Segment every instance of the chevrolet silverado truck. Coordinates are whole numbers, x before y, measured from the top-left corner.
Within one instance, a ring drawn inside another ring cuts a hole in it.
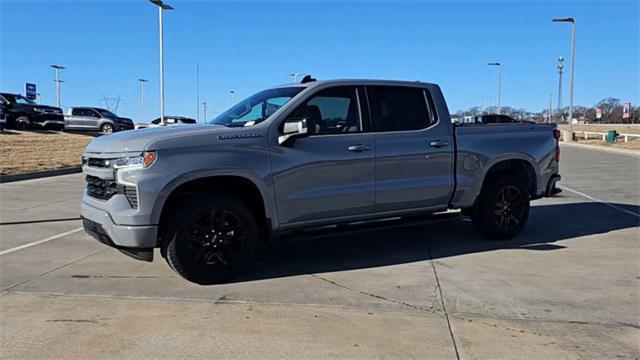
[[[61,109],[56,107],[36,104],[35,102],[19,94],[4,93],[0,93],[0,102],[3,106],[6,119],[5,127],[11,129],[48,128],[60,130],[64,127],[64,117]]]
[[[491,124],[453,125],[441,89],[437,85],[420,82],[368,80],[340,80],[318,81],[306,77],[303,82],[275,87],[259,92],[234,106],[207,124],[181,127],[158,127],[120,133],[91,140],[83,156],[83,171],[86,176],[86,187],[81,206],[84,229],[100,241],[140,260],[152,261],[155,247],[179,275],[195,283],[208,284],[227,281],[243,270],[254,257],[259,242],[276,238],[291,233],[331,226],[348,228],[352,224],[392,218],[408,218],[456,209],[469,216],[480,235],[492,239],[508,239],[517,235],[528,220],[530,201],[556,193],[555,184],[559,179],[559,132],[554,124]]]

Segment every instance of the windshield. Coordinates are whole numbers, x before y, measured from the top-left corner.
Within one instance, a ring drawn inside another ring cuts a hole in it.
[[[296,95],[304,89],[303,87],[292,87],[290,88],[281,88],[265,90],[257,93],[235,105],[231,108],[214,119],[207,123],[211,124],[223,125],[229,127],[241,127],[254,125],[265,120]]]
[[[26,98],[21,95],[5,94],[1,95],[6,98],[6,100],[10,102],[11,103],[23,104],[28,105],[36,105],[36,103]]]
[[[109,111],[104,109],[96,108],[95,110],[99,112],[102,116],[107,117],[116,117],[118,116]]]

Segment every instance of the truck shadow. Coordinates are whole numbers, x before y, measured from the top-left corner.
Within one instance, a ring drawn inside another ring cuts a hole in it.
[[[233,281],[238,282],[284,277],[306,274],[351,270],[394,265],[503,249],[520,249],[524,251],[560,251],[572,244],[556,242],[590,235],[601,234],[617,230],[640,226],[640,218],[606,206],[600,203],[585,202],[577,203],[532,206],[528,225],[518,237],[507,241],[489,241],[479,236],[474,230],[471,222],[464,217],[450,222],[395,229],[370,231],[366,230],[353,234],[328,236],[320,239],[306,240],[302,238],[280,245],[270,247],[261,252],[257,260],[244,275]],[[618,207],[636,213],[640,211],[640,206],[614,204]]]

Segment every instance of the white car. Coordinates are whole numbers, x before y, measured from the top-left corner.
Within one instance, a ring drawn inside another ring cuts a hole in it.
[[[198,123],[196,120],[191,118],[179,116],[164,116],[165,124],[168,125],[194,124]],[[135,125],[135,129],[140,129],[144,128],[151,127],[161,126],[161,120],[159,117],[148,123],[140,123]]]

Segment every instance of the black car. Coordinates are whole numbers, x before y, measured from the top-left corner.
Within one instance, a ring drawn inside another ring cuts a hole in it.
[[[62,129],[64,126],[64,117],[61,108],[44,105],[39,105],[19,94],[4,93],[0,93],[0,101],[4,106],[4,112],[6,115],[6,128],[13,128],[21,129],[34,128],[43,128]]]

